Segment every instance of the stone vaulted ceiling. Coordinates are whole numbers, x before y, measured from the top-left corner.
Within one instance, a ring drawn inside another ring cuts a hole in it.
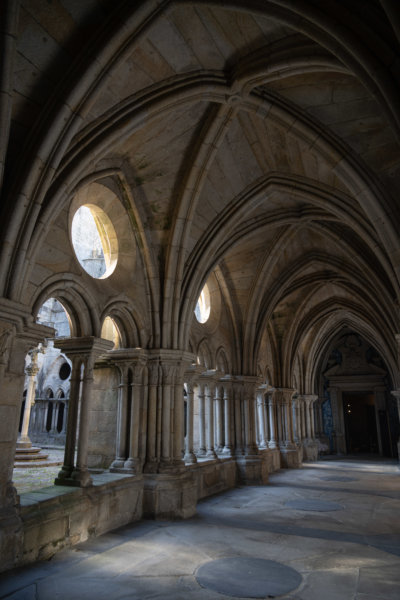
[[[340,327],[352,327],[378,348],[388,363],[395,366],[400,264],[398,188],[400,176],[399,129],[399,44],[389,2],[355,1],[186,1],[56,0],[8,1],[3,25],[4,55],[10,67],[3,77],[1,95],[2,136],[1,161],[3,175],[1,284],[4,297],[33,308],[56,288],[57,273],[63,272],[72,306],[80,274],[68,240],[69,208],[79,189],[97,180],[117,194],[126,212],[121,217],[125,246],[120,245],[122,270],[103,282],[81,280],[87,301],[80,328],[96,335],[106,306],[117,299],[134,305],[140,321],[140,342],[158,347],[187,348],[191,339],[204,335],[193,324],[193,309],[203,284],[212,277],[225,310],[221,323],[234,370],[253,374],[259,364],[272,370],[275,385],[293,385],[293,369],[305,374]],[[301,386],[313,385],[304,374]]]

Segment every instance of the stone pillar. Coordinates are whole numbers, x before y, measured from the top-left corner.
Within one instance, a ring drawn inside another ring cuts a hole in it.
[[[154,398],[148,404],[148,415],[157,415],[156,439],[157,470],[154,472],[154,464],[146,463],[143,476],[144,485],[143,512],[145,516],[155,518],[185,518],[194,515],[197,498],[197,488],[193,476],[193,470],[185,468],[183,453],[184,431],[183,432],[184,400],[183,394],[185,373],[193,365],[195,358],[191,353],[169,349],[154,349],[148,351],[149,364],[154,365],[158,362],[159,366],[158,373],[157,397],[150,367],[149,380],[149,395],[154,392]],[[154,448],[153,440],[148,440],[146,448]],[[148,422],[147,435],[155,429]]]
[[[89,473],[87,465],[88,440],[89,434],[89,419],[93,381],[93,371],[95,358],[92,354],[84,358],[83,365],[83,374],[80,403],[79,427],[76,463],[71,475],[71,479],[76,482],[78,486],[85,487],[92,484],[92,480]]]
[[[118,401],[116,447],[116,457],[111,466],[110,471],[133,473],[137,474],[142,471],[144,458],[147,452],[146,448],[147,412],[147,397],[150,393],[147,388],[146,366],[148,357],[147,352],[139,348],[133,349],[114,349],[106,354],[108,364],[117,367],[120,375],[120,383],[118,387]],[[155,441],[155,434],[151,437]]]
[[[267,449],[268,447],[268,442],[270,438],[269,416],[268,411],[268,402],[266,394],[264,390],[263,395],[263,400],[262,404],[263,410],[263,414],[265,430],[265,442]]]
[[[397,407],[399,422],[400,420],[400,389],[398,389],[391,392],[391,393],[396,399],[397,403]],[[397,444],[399,460],[400,462],[400,437],[398,438]]]
[[[301,425],[301,438],[302,440],[306,439],[306,406],[304,398],[300,396],[299,395],[298,400],[300,404]]]
[[[301,442],[300,419],[300,405],[298,397],[292,398],[292,405],[293,427],[293,436],[295,444],[297,445]]]
[[[199,414],[199,443],[198,456],[206,456],[206,427],[205,404],[205,387],[204,383],[200,383],[198,388]]]
[[[274,394],[270,393],[268,396],[268,403],[269,425],[270,437],[268,441],[268,447],[272,449],[277,448],[276,427],[276,400]]]
[[[161,369],[158,360],[153,360],[148,363],[148,413],[147,434],[146,461],[143,469],[145,473],[153,473],[157,472],[157,465],[160,454],[160,449],[157,442],[161,440],[161,421],[159,396],[161,398],[161,386],[159,386]]]
[[[383,385],[382,387],[377,387],[374,389],[375,401],[375,414],[377,433],[378,446],[380,455],[383,456],[383,448],[381,432],[380,424],[379,411],[386,411],[386,397],[385,395],[386,389]]]
[[[194,453],[193,448],[194,417],[194,386],[192,382],[188,380],[187,385],[187,418],[186,427],[187,433],[185,443],[185,454],[184,459],[186,464],[193,464],[197,462],[197,459]]]
[[[243,388],[242,384],[235,382],[233,386],[234,417],[235,429],[235,454],[239,456],[244,454],[244,440],[243,421],[242,400],[242,396]]]
[[[110,470],[113,471],[122,469],[127,458],[127,425],[128,397],[128,370],[126,365],[121,365],[120,370],[120,383],[118,387],[118,397],[117,420],[116,452],[116,457],[111,466]]]
[[[294,445],[293,436],[292,403],[292,398],[295,391],[294,389],[286,388],[275,388],[273,393],[279,410],[279,407],[282,421],[281,427],[282,437],[279,441],[279,445],[281,457],[281,465],[286,468],[291,467],[297,468],[301,465],[302,455],[302,449]]]
[[[294,389],[284,388],[276,388],[274,393],[276,396],[278,405],[281,409],[282,431],[282,437],[280,440],[280,446],[287,448],[293,448],[293,433],[292,410],[292,397],[294,393]]]
[[[224,423],[223,412],[224,414],[223,405],[223,388],[217,385],[215,395],[215,404],[216,410],[215,414],[216,418],[215,428],[216,434],[216,450],[219,454],[223,451],[224,445]]]
[[[91,485],[92,481],[87,466],[87,458],[90,408],[92,391],[94,361],[101,355],[105,353],[113,347],[113,343],[107,340],[90,336],[79,338],[66,338],[56,340],[54,345],[62,350],[72,362],[72,369],[70,386],[70,397],[66,444],[65,449],[64,464],[55,481],[55,484],[85,487]],[[74,459],[77,431],[78,411],[79,413],[79,435],[78,439],[76,465]]]
[[[223,454],[226,456],[233,456],[233,404],[229,393],[231,390],[225,385],[223,389],[224,409],[224,443]]]
[[[265,484],[268,480],[268,461],[265,453],[260,453],[257,446],[256,441],[257,408],[256,391],[260,384],[260,380],[254,376],[241,376],[236,386],[238,392],[242,391],[242,403],[241,412],[243,416],[241,429],[243,433],[244,440],[244,453],[235,455],[239,478],[243,483],[254,485]]]
[[[244,416],[245,446],[246,454],[251,455],[258,455],[258,449],[256,443],[256,389],[257,381],[253,378],[248,378],[246,377],[244,381],[244,386],[243,388],[244,394],[243,398]]]
[[[185,445],[184,438],[184,388],[182,366],[175,369],[176,382],[175,380],[175,386],[173,414],[173,462],[178,466],[182,466],[184,458],[184,449]]]
[[[70,395],[67,426],[66,429],[66,439],[64,451],[64,463],[55,481],[55,484],[64,485],[64,481],[68,481],[67,485],[72,485],[70,481],[71,475],[74,468],[75,460],[75,451],[77,432],[78,415],[80,391],[81,379],[81,367],[82,365],[80,356],[74,355],[71,360],[72,362],[72,367],[70,379]]]
[[[13,471],[25,377],[25,358],[28,351],[35,347],[53,334],[53,329],[34,323],[30,312],[24,311],[23,306],[2,298],[0,302],[0,436],[1,440],[0,467],[1,482],[0,491],[0,554],[2,561],[2,570],[11,569],[23,553],[23,539],[18,497],[12,481]]]
[[[215,384],[211,383],[207,383],[205,397],[206,395],[206,456],[209,458],[218,458],[215,452],[214,443],[214,404]]]
[[[38,347],[28,352],[31,358],[31,363],[26,369],[26,373],[28,377],[28,384],[23,417],[21,433],[17,443],[17,447],[22,448],[28,448],[32,446],[32,444],[28,434],[30,419],[31,409],[35,402],[36,377],[39,370],[37,362],[37,356],[39,352],[43,353],[43,349]]]
[[[305,434],[303,441],[304,460],[316,461],[318,457],[318,443],[315,439],[314,412],[314,403],[318,400],[318,396],[310,394],[304,394],[298,397],[304,408]]]
[[[142,396],[142,390],[143,364],[135,362],[134,364],[131,364],[132,380],[130,394],[130,400],[131,404],[130,411],[129,436],[128,443],[129,455],[124,464],[124,470],[133,473],[140,473],[142,468],[142,461],[139,450],[139,437],[143,397]]]
[[[265,405],[264,396],[263,392],[257,391],[257,410],[258,432],[258,447],[264,449],[268,447],[266,437],[266,429],[264,417],[264,409]]]

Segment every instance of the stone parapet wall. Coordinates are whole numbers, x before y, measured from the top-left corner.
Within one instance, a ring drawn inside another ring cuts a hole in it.
[[[23,564],[50,557],[62,548],[74,545],[91,537],[100,535],[125,524],[139,520],[142,516],[143,496],[143,480],[139,478],[105,474],[110,478],[109,482],[98,480],[92,488],[66,488],[62,487],[46,488],[35,493],[25,494],[21,497],[21,514],[23,525],[23,548],[20,564]]]
[[[93,476],[94,485],[86,488],[56,486],[21,495],[20,516],[22,520],[23,536],[19,535],[19,546],[22,546],[14,566],[47,559],[63,548],[71,546],[119,527],[139,520],[144,516],[151,518],[188,518],[194,514],[199,500],[235,487],[238,483],[238,462],[234,457],[220,460],[206,460],[192,465],[179,474],[151,474],[140,476],[130,476],[114,473],[105,473]],[[260,466],[258,471],[263,473],[261,484],[268,474],[279,469],[279,450],[268,450],[261,453],[258,459]]]

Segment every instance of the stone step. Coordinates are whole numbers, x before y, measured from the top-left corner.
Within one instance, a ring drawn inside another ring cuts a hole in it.
[[[35,447],[31,446],[29,447],[17,447],[16,449],[16,453],[17,455],[22,454],[40,453],[41,449],[40,447]]]
[[[63,461],[52,460],[40,461],[35,460],[37,461],[21,462],[15,463],[14,467],[18,469],[25,469],[49,467],[60,466],[63,464]]]
[[[48,458],[48,454],[32,454],[24,453],[20,455],[18,454],[15,455],[15,461],[17,462],[22,461],[20,462],[33,461],[43,461],[47,459]]]

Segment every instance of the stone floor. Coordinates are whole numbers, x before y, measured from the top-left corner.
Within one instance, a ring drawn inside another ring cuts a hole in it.
[[[196,517],[184,521],[166,522],[143,521],[91,540],[56,555],[50,560],[0,575],[0,598],[11,600],[227,600],[231,598],[277,597],[288,600],[400,600],[400,471],[397,463],[386,461],[347,460],[327,460],[305,465],[300,470],[283,470],[271,476],[269,486],[239,488],[200,502]],[[268,587],[268,574],[275,578],[274,587]]]

